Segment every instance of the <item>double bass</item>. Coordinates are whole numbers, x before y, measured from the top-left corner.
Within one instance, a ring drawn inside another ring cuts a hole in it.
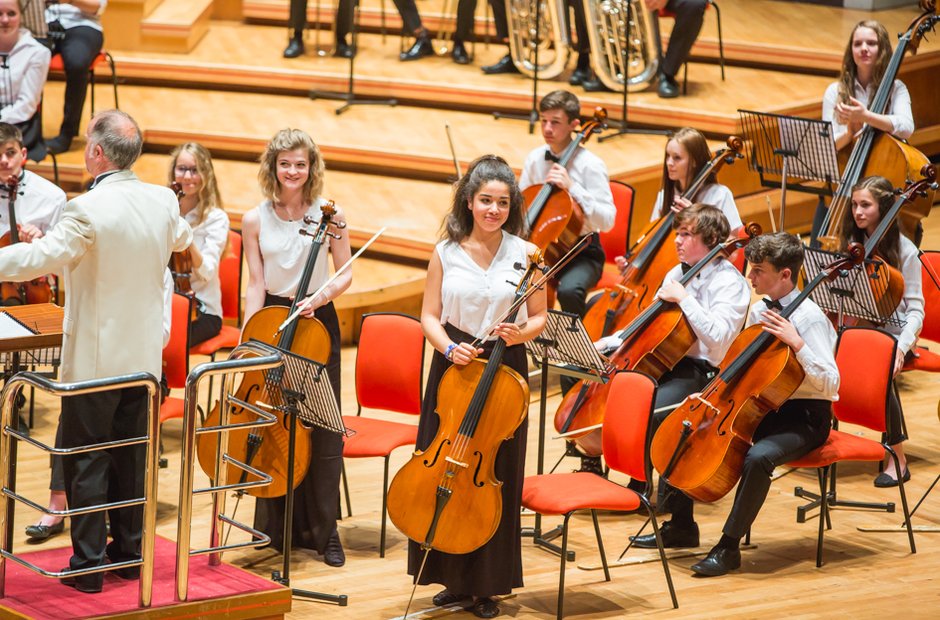
[[[895,187],[903,187],[908,180],[915,178],[917,174],[930,161],[925,155],[905,142],[866,124],[856,141],[845,165],[839,188],[834,195],[823,223],[818,241],[821,248],[833,251],[837,250],[846,213],[851,210],[851,199],[852,189],[861,178],[873,175],[885,176]],[[922,38],[940,22],[940,5],[933,0],[921,0],[921,6],[924,12],[911,23],[907,31],[901,35],[879,86],[869,105],[869,111],[882,115],[887,112],[893,85],[907,50],[915,55]],[[898,216],[900,229],[907,236],[913,239],[919,221],[928,215],[933,202],[933,190],[926,195],[911,202]]]
[[[568,252],[580,238],[584,220],[583,212],[568,192],[548,183],[528,187],[522,192],[524,200],[527,205],[526,220],[526,227],[529,232],[528,240],[544,252],[547,264],[554,265],[560,257]],[[582,144],[588,140],[592,134],[601,132],[606,126],[607,111],[599,106],[595,111],[593,119],[581,126],[575,136],[559,157],[557,164],[566,168]]]
[[[53,301],[52,289],[47,276],[24,282],[0,282],[0,301],[4,305],[11,305],[49,303]],[[8,203],[8,211],[10,226],[10,230],[0,238],[0,248],[20,243],[19,233],[15,210],[15,203],[19,194],[19,180],[17,176],[11,175],[6,182],[0,185],[0,189],[5,192]]]
[[[756,324],[746,329],[735,339],[721,364],[718,375],[698,394],[690,396],[662,422],[650,445],[651,461],[663,480],[692,498],[705,502],[713,502],[727,494],[736,484],[741,475],[744,459],[752,443],[753,434],[766,414],[779,408],[799,387],[806,375],[791,348]],[[849,256],[837,259],[820,272],[780,314],[786,320],[821,282],[832,280],[863,260],[864,250],[859,243],[849,247]]]
[[[662,207],[666,214],[650,224],[626,255],[628,263],[619,284],[600,293],[591,301],[582,322],[593,341],[609,335],[629,324],[643,310],[652,302],[652,298],[666,274],[678,261],[672,242],[674,238],[673,223],[675,214],[670,207],[672,197],[664,196]],[[743,141],[738,137],[732,136],[727,139],[727,147],[716,151],[714,157],[702,168],[681,197],[691,201],[705,183],[726,164],[733,164],[736,159],[742,158]]]
[[[678,304],[657,300],[643,311],[618,337],[621,343],[609,359],[608,378],[620,370],[637,370],[657,379],[670,370],[684,357],[695,343],[696,337],[692,328]],[[607,381],[602,382],[581,380],[565,395],[555,415],[555,429],[570,438],[578,438],[598,427],[603,422],[610,385]],[[734,252],[745,248],[751,239],[761,234],[761,226],[750,222],[745,228],[749,237],[735,239],[719,244],[683,275],[679,282],[685,286],[719,255],[726,258]]]
[[[299,233],[313,237],[292,306],[269,306],[261,309],[250,318],[242,330],[241,341],[256,340],[272,345],[321,364],[327,364],[331,350],[330,336],[324,324],[313,317],[292,321],[280,332],[279,328],[288,316],[292,315],[308,289],[321,248],[327,237],[339,238],[337,234],[329,231],[331,227],[338,229],[345,228],[346,224],[332,221],[336,211],[333,200],[321,205],[321,218],[313,234],[302,228]],[[274,411],[279,421],[273,425],[249,429],[234,429],[229,431],[228,451],[231,457],[268,473],[273,479],[269,485],[249,488],[246,492],[257,497],[268,498],[280,497],[287,493],[289,426],[288,416],[279,411]],[[272,400],[268,395],[263,371],[246,372],[235,394],[236,399],[251,403],[258,401],[271,405]],[[310,462],[310,430],[298,424],[293,467],[294,486],[298,485],[305,477]],[[197,435],[197,454],[200,464],[208,476],[214,476],[218,433]],[[229,410],[229,423],[254,421],[257,416],[234,403]],[[218,402],[204,422],[203,427],[218,426],[222,415]],[[243,471],[229,464],[227,480],[245,479]],[[316,222],[306,215],[303,222],[309,226]]]

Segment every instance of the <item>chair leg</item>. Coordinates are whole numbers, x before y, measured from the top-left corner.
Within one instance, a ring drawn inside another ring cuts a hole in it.
[[[688,72],[688,61],[683,64],[683,83],[682,92],[683,96],[687,95],[687,90],[688,78],[687,80]]]
[[[659,527],[656,519],[655,512],[651,505],[646,501],[644,501],[649,515],[648,520],[652,525],[654,534],[656,538],[658,549],[671,598],[674,608],[678,609],[678,603],[673,582],[669,568],[667,558],[665,552]]]
[[[592,509],[591,511],[598,547],[606,581],[610,581],[609,569],[603,544],[601,534],[597,517],[597,513],[595,509]]]
[[[725,81],[725,60],[723,48],[723,42],[721,18],[720,10],[717,4],[713,2],[711,2],[712,7],[715,8],[718,34],[719,52],[719,59],[722,81]]]
[[[95,73],[93,69],[89,69],[90,105],[91,111],[91,115],[93,118],[95,111]]]
[[[900,466],[899,458],[894,450],[885,444],[885,447],[892,457],[895,465],[895,470],[897,474],[899,491],[902,505],[902,509],[905,517],[905,524],[908,534],[909,542],[912,553],[916,553],[916,549],[914,540],[910,514],[904,486],[903,476],[901,475],[902,469]]]
[[[343,485],[343,490],[345,495],[347,511],[347,517],[352,517],[351,507],[351,503],[348,486],[348,481],[345,469],[345,459],[341,469],[341,474]]]
[[[118,77],[116,73],[115,63],[113,57],[109,52],[105,52],[105,56],[109,64],[111,70],[113,89],[115,108],[119,110],[118,95]],[[719,21],[719,33],[720,31],[720,19]],[[719,40],[720,42],[720,35]]]
[[[382,500],[382,509],[380,535],[380,557],[385,558],[386,540],[387,503],[387,494],[389,471],[389,465],[390,455],[386,455],[384,459],[383,489]]]
[[[562,547],[560,565],[559,586],[556,616],[558,620],[562,620],[564,616],[564,592],[565,574],[567,558],[567,553],[568,531],[569,520],[573,513],[569,511],[565,516],[563,523],[562,540]]]
[[[827,491],[827,486],[830,466],[819,468],[820,482],[820,514],[818,532],[816,563],[817,568],[822,566],[824,535],[827,523],[829,523],[829,495]]]

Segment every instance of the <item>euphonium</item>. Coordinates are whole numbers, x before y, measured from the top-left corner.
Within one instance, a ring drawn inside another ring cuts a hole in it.
[[[527,77],[533,77],[535,70],[537,48],[539,78],[550,79],[557,77],[565,70],[570,56],[569,33],[566,16],[565,0],[505,0],[506,2],[511,57],[516,68]],[[537,18],[532,8],[536,8],[540,13]]]
[[[621,91],[625,78],[630,91],[641,90],[657,75],[659,64],[658,46],[655,39],[656,33],[652,23],[652,17],[642,0],[583,0],[585,9],[593,69],[602,83],[613,91]]]

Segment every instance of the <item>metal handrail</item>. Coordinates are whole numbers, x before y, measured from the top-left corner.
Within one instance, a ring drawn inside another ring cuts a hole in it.
[[[33,372],[19,372],[8,381],[0,394],[0,524],[0,599],[5,595],[6,560],[11,560],[43,576],[58,578],[86,575],[125,568],[140,567],[139,600],[140,607],[149,607],[151,603],[154,559],[156,515],[158,452],[156,448],[159,431],[159,406],[160,388],[159,381],[151,374],[142,372],[119,376],[68,383],[57,382]],[[90,568],[60,571],[48,571],[12,553],[12,529],[17,501],[47,514],[71,516],[143,504],[144,509],[141,548],[141,559],[108,564]],[[17,441],[24,441],[37,448],[54,455],[69,455],[123,446],[146,444],[144,491],[142,498],[59,511],[51,511],[15,492],[17,457]],[[12,426],[16,394],[26,385],[58,397],[71,396],[138,387],[144,387],[148,390],[147,435],[138,437],[70,448],[57,448],[27,437]]]
[[[275,348],[261,342],[249,341],[239,345],[226,360],[200,364],[192,370],[187,378],[185,389],[181,458],[176,570],[176,602],[185,602],[188,596],[189,562],[192,555],[210,554],[210,565],[219,565],[222,550],[261,546],[270,542],[270,537],[259,531],[237,522],[224,515],[226,495],[228,491],[267,485],[273,480],[270,476],[228,455],[228,431],[237,428],[272,426],[278,421],[275,416],[232,396],[229,392],[229,382],[235,374],[279,368],[285,364],[283,354]],[[193,481],[195,462],[195,435],[211,432],[219,433],[214,476],[215,486],[194,490]],[[200,382],[207,377],[221,376],[220,422],[217,426],[196,429],[198,390]],[[212,505],[210,547],[191,551],[192,507],[194,493],[212,493]],[[232,401],[258,415],[258,421],[228,425],[228,415]],[[221,545],[222,527],[226,524],[253,535],[250,542]],[[228,463],[260,479],[233,484],[226,484],[227,469],[222,463]]]

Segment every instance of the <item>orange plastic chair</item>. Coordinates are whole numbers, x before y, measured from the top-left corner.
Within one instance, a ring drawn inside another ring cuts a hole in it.
[[[94,116],[95,110],[95,70],[97,66],[103,62],[107,62],[111,72],[114,97],[114,108],[119,110],[118,97],[118,77],[116,73],[115,63],[111,54],[106,51],[102,51],[93,59],[89,69],[90,107],[91,116]],[[61,54],[56,54],[51,57],[49,68],[49,72],[54,73],[60,73],[64,74],[64,63]]]
[[[169,341],[162,351],[163,366],[169,389],[184,389],[189,371],[188,345],[189,341],[189,324],[192,300],[188,297],[174,292],[172,302],[172,320]],[[170,419],[183,417],[184,407],[184,399],[169,397],[161,404],[160,413],[160,424]]]
[[[400,313],[371,313],[363,316],[355,372],[358,409],[356,416],[343,416],[344,424],[352,433],[345,438],[343,458],[359,458],[384,457],[380,551],[380,557],[384,557],[386,543],[387,497],[390,455],[397,447],[416,444],[417,435],[417,420],[406,423],[361,416],[362,408],[375,409],[415,416],[419,415],[421,410],[424,357],[424,336],[418,319]],[[348,486],[344,468],[343,479],[348,511],[351,515]]]
[[[615,262],[615,257],[626,255],[635,192],[631,185],[618,181],[610,181],[610,187],[616,209],[616,215],[614,225],[610,231],[599,233],[599,240],[605,254],[605,261],[604,270],[595,288],[600,289],[616,286],[621,281],[621,276]]]
[[[565,572],[566,568],[569,518],[578,510],[590,509],[606,581],[610,581],[610,575],[596,514],[597,510],[633,511],[643,506],[656,535],[661,561],[674,608],[679,608],[654,510],[649,499],[652,468],[649,458],[649,423],[655,398],[656,382],[648,376],[631,370],[616,374],[612,381],[602,432],[603,449],[606,462],[610,468],[647,484],[644,493],[639,493],[592,473],[580,472],[530,476],[525,478],[522,496],[523,506],[543,515],[563,515],[561,559],[557,605],[557,619],[563,618]]]
[[[732,253],[732,254],[728,259],[743,276],[745,273],[747,264],[744,249],[739,249]],[[742,238],[747,237],[747,234],[743,226],[737,233],[737,237]]]
[[[871,328],[847,328],[841,335],[837,346],[836,359],[841,378],[838,400],[833,403],[833,415],[838,422],[862,426],[878,433],[885,433],[888,425],[887,416],[889,390],[893,389],[892,382],[897,343],[893,336]],[[897,455],[887,443],[876,441],[838,430],[834,428],[823,445],[804,457],[790,463],[790,467],[818,468],[820,494],[819,499],[820,511],[816,561],[817,568],[822,565],[824,530],[831,529],[830,508],[835,505],[886,510],[893,513],[893,505],[852,502],[837,499],[834,490],[827,488],[833,465],[841,461],[881,461],[887,452],[894,460],[897,471],[901,471]],[[911,551],[916,551],[903,479],[898,484]]]
[[[925,312],[924,323],[919,337],[940,343],[940,251],[926,251],[921,254],[922,272],[922,288],[925,305]],[[913,349],[914,357],[902,367],[904,371],[913,370],[918,370],[930,372],[940,372],[940,354],[918,344]]]
[[[721,19],[719,6],[712,0],[706,0],[706,10],[710,7],[715,8],[717,25],[719,49],[719,62],[721,73],[721,79],[725,82],[725,58],[723,48],[723,41]],[[683,65],[683,95],[687,94],[688,60]],[[658,17],[675,18],[675,14],[663,8],[658,11]]]

